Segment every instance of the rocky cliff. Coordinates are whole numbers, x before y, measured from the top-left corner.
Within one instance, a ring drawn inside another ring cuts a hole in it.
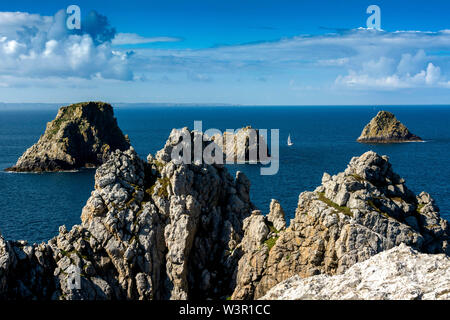
[[[304,192],[300,194],[295,217],[286,230],[277,230],[269,218],[272,213],[265,217],[257,212],[244,220],[244,237],[239,247],[245,253],[239,262],[236,287],[232,299],[249,299],[260,298],[273,286],[295,275],[303,278],[321,274],[341,274],[354,264],[363,261],[380,252],[404,243],[424,253],[443,253],[450,254],[449,238],[450,232],[448,222],[440,217],[439,210],[430,196],[424,192],[416,196],[407,188],[403,179],[393,171],[387,157],[382,157],[373,152],[367,152],[361,156],[353,158],[345,171],[333,176],[325,173],[321,185],[312,192]]]
[[[111,105],[100,102],[87,102],[61,107],[55,119],[48,123],[44,134],[40,137],[39,141],[27,150],[18,160],[15,166],[6,169],[7,171],[26,172],[38,172],[72,170],[84,167],[96,167],[102,164],[115,149],[126,151],[130,146],[128,138],[124,136],[117,124]]]
[[[273,288],[261,299],[270,300],[357,300],[450,300],[450,259],[447,255],[441,254],[436,255],[422,254],[406,245],[402,245],[378,254],[363,262],[357,263],[347,270],[344,274],[335,276],[321,275],[310,277],[305,279],[295,276],[284,281]]]
[[[389,112],[385,111],[381,111],[366,125],[357,141],[363,143],[396,143],[416,141],[422,141],[421,138],[411,133],[406,126],[396,119],[395,115]]]
[[[283,209],[275,199],[271,202],[269,215],[263,216],[250,201],[250,181],[239,171],[234,179],[222,165],[192,164],[176,164],[170,156],[181,134],[190,135],[194,140],[199,133],[183,130],[173,130],[163,149],[145,161],[137,156],[132,148],[126,151],[115,150],[95,174],[95,188],[82,211],[80,224],[68,230],[62,225],[57,236],[45,243],[30,245],[23,241],[6,241],[0,235],[0,299],[60,299],[64,300],[85,299],[224,299],[232,295],[234,299],[249,299],[262,297],[270,288],[295,275],[305,277],[320,274],[342,274],[354,264],[363,261],[380,252],[404,243],[422,252],[449,254],[449,228],[447,222],[440,218],[438,209],[429,195],[423,192],[417,197],[407,189],[403,180],[393,172],[387,158],[371,152],[352,159],[346,171],[334,176],[324,174],[323,183],[313,192],[305,192],[300,195],[296,215],[287,229]],[[203,140],[202,148],[208,148],[213,141]]]
[[[238,172],[235,179],[221,165],[177,165],[167,160],[170,142],[165,148],[146,161],[139,158],[133,149],[124,152],[117,150],[110,157],[97,171],[95,177],[95,188],[81,214],[82,223],[69,230],[62,226],[58,235],[47,243],[31,246],[23,242],[0,241],[0,296],[11,299],[186,299],[224,298],[230,295],[234,286],[234,274],[240,254],[236,249],[243,237],[242,222],[253,210],[249,195],[250,183],[244,174]],[[80,289],[74,290],[70,285],[74,268],[81,270]],[[172,141],[177,134],[175,129],[168,141]]]

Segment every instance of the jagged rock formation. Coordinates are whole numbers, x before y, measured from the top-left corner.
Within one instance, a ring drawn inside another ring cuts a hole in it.
[[[435,255],[423,254],[401,243],[401,245],[378,254],[363,262],[355,264],[343,274],[334,276],[320,275],[303,279],[297,275],[275,286],[261,299],[268,300],[376,300],[450,300],[450,259],[447,255],[441,254]]]
[[[223,151],[224,155],[224,159],[228,159],[234,162],[256,163],[260,161],[265,161],[269,159],[270,154],[267,143],[264,137],[257,128],[256,130],[250,126],[242,128],[233,133],[225,132],[221,135],[214,135],[212,139]],[[259,150],[263,151],[260,154]]]
[[[0,299],[223,299],[231,295],[235,299],[249,299],[262,297],[273,286],[295,275],[305,277],[320,274],[342,274],[354,264],[363,261],[380,252],[404,243],[422,252],[450,254],[448,222],[440,218],[438,209],[429,195],[423,192],[417,197],[406,188],[403,179],[393,172],[387,158],[371,152],[352,159],[346,171],[333,177],[324,173],[323,182],[314,192],[305,192],[300,195],[296,215],[287,229],[283,209],[277,201],[272,200],[269,215],[263,216],[250,201],[250,181],[239,171],[234,180],[223,165],[191,164],[177,163],[171,156],[182,136],[186,135],[193,139],[202,138],[201,148],[214,147],[214,141],[203,139],[202,134],[183,129],[173,130],[163,149],[145,161],[139,158],[132,148],[126,151],[116,150],[97,171],[95,177],[95,188],[82,211],[81,222],[69,231],[63,226],[56,237],[45,243],[29,245],[24,241],[5,241],[0,235]],[[187,151],[193,159],[193,149],[188,147]]]
[[[304,192],[300,195],[296,214],[288,229],[276,233],[276,238],[269,241],[267,230],[270,226],[265,218],[257,214],[251,216],[244,221],[245,236],[240,246],[244,253],[239,263],[236,288],[233,294],[232,299],[250,299],[262,297],[273,286],[295,275],[306,277],[321,274],[341,274],[354,264],[363,261],[380,252],[404,243],[424,253],[450,253],[449,237],[450,233],[448,222],[440,217],[439,210],[430,196],[425,191],[416,197],[405,185],[405,181],[393,172],[387,157],[382,157],[373,152],[367,152],[361,156],[353,158],[345,171],[334,176],[325,173],[321,185],[313,192]]]
[[[198,164],[201,163],[213,164],[217,166],[230,162],[233,163],[256,163],[269,160],[270,155],[264,138],[257,129],[252,129],[250,126],[240,129],[233,133],[224,132],[224,135],[218,134],[209,137],[206,133],[191,131],[187,128],[177,129],[173,129],[163,149],[159,151],[156,157],[164,161],[169,161],[179,157],[179,162],[189,163],[193,162]],[[185,152],[181,149],[188,150],[192,152]]]
[[[273,227],[278,231],[284,230],[286,227],[285,214],[280,204],[277,200],[273,199],[272,198],[270,205],[270,209],[269,213],[267,217],[267,221],[272,224]]]
[[[44,134],[40,137],[39,141],[27,150],[18,160],[15,166],[6,169],[7,171],[24,172],[37,172],[58,171],[78,169],[84,167],[96,167],[104,163],[110,154],[117,149],[124,151],[131,147],[128,138],[124,136],[117,124],[111,105],[101,102],[87,102],[61,107],[55,119],[48,123]]]
[[[401,122],[396,119],[395,115],[389,112],[385,111],[381,111],[366,125],[357,141],[363,143],[395,143],[417,141],[422,141],[421,138],[411,133]]]
[[[250,183],[243,173],[238,172],[234,180],[223,166],[176,164],[172,161],[167,161],[166,154],[170,147],[166,147],[154,157],[149,156],[147,162],[139,158],[132,148],[124,152],[117,150],[110,157],[97,171],[95,177],[95,188],[82,212],[82,223],[68,231],[62,226],[58,235],[47,243],[31,246],[23,243],[4,241],[0,236],[0,297],[11,299],[182,299],[224,298],[230,295],[234,287],[235,272],[240,253],[236,248],[243,236],[242,222],[253,210],[249,195]],[[74,269],[80,270],[80,289],[72,287]],[[174,131],[168,141],[174,140],[178,132]]]

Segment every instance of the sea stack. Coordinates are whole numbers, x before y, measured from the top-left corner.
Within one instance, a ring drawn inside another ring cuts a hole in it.
[[[420,137],[413,134],[409,131],[407,127],[398,120],[393,113],[386,111],[380,111],[365,127],[357,141],[363,143],[398,143],[416,141],[423,141]]]
[[[246,163],[258,163],[261,161],[265,161],[269,160],[270,154],[267,143],[264,137],[258,129],[253,128],[249,125],[238,130],[233,133],[229,132],[225,132],[221,135],[217,134],[212,137],[214,141],[224,152],[225,159],[233,159],[234,162],[242,161]],[[260,149],[262,153],[260,155]]]
[[[46,130],[37,143],[25,151],[14,166],[5,171],[22,172],[50,172],[72,170],[89,167],[97,167],[104,163],[112,152],[118,149],[122,151],[128,150],[130,146],[128,137],[124,136],[118,125],[111,105],[103,102],[84,102],[61,107],[55,119],[47,124]]]

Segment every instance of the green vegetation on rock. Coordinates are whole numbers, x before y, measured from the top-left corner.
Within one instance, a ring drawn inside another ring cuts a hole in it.
[[[103,102],[83,102],[60,108],[54,120],[48,123],[45,132],[40,138],[38,142],[31,147],[20,157],[15,166],[6,169],[7,171],[28,172],[39,172],[73,170],[85,167],[96,167],[102,164],[112,152],[117,150],[124,151],[131,147],[128,139],[119,128],[111,105]]]
[[[349,208],[345,206],[340,206],[329,199],[325,197],[325,193],[321,192],[318,192],[318,199],[326,204],[331,207],[332,207],[338,211],[348,216],[353,216],[353,214]]]
[[[277,236],[278,237],[273,237],[268,239],[263,243],[268,247],[269,251],[272,249],[279,237]]]

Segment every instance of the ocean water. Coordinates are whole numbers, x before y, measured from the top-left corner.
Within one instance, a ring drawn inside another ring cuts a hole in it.
[[[402,106],[381,108],[392,112],[414,133],[425,139],[426,143],[413,143],[382,145],[366,145],[355,142],[365,124],[382,109],[368,106],[334,107],[204,107],[122,107],[114,110],[122,131],[128,134],[135,149],[143,157],[162,148],[172,128],[193,127],[195,120],[203,120],[203,129],[216,128],[221,130],[238,128],[249,125],[255,128],[280,129],[280,169],[276,176],[260,176],[260,165],[233,165],[228,168],[233,175],[238,170],[245,172],[252,182],[251,199],[261,211],[267,214],[271,198],[279,200],[289,220],[294,216],[299,194],[306,190],[312,190],[321,183],[323,172],[335,174],[344,170],[351,158],[369,150],[388,155],[395,171],[405,178],[407,186],[416,193],[427,191],[435,198],[443,217],[450,220],[450,106]],[[46,241],[57,234],[59,226],[65,224],[68,228],[80,222],[81,210],[93,189],[95,169],[70,173],[23,174],[0,172],[0,230],[7,239],[23,239],[32,242]],[[46,123],[54,118],[57,112],[56,110],[0,111],[0,168],[4,169],[14,164],[22,153],[37,140],[44,131]],[[290,133],[295,145],[288,147],[285,141]]]

